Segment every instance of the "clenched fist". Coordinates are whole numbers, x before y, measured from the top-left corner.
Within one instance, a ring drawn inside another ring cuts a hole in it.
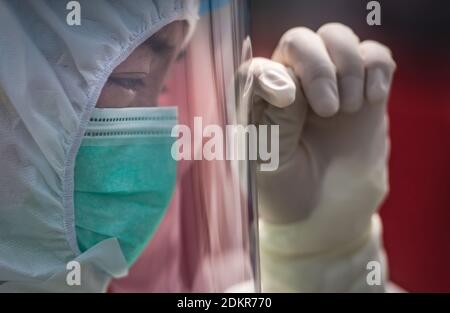
[[[258,171],[257,176],[258,199],[262,219],[263,279],[265,274],[264,262],[272,262],[269,258],[263,259],[272,252],[287,255],[312,255],[354,249],[370,239],[376,212],[387,191],[388,126],[386,106],[395,65],[389,49],[376,41],[360,41],[351,29],[341,24],[325,24],[316,32],[303,27],[291,29],[283,35],[271,59],[257,58],[253,59],[250,70],[255,82],[254,88],[255,98],[253,105],[257,124],[280,125],[280,162],[278,170],[272,172]]]

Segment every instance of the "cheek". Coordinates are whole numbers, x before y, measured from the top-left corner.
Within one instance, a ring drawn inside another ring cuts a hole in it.
[[[99,108],[113,108],[126,107],[130,106],[133,102],[136,96],[136,92],[132,90],[125,89],[119,86],[116,86],[112,84],[107,82],[102,90],[96,106]]]

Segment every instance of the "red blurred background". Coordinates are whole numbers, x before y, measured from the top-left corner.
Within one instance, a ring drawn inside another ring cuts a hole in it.
[[[411,0],[377,1],[381,4],[381,26],[369,26],[366,22],[366,0],[252,0],[251,5],[251,26],[254,55],[269,57],[282,34],[293,26],[305,26],[316,30],[323,24],[329,22],[340,22],[352,27],[362,40],[367,39],[377,40],[391,47],[398,66],[394,82],[389,105],[391,143],[390,172],[390,194],[380,210],[384,225],[384,239],[389,261],[391,280],[407,291],[420,292],[450,292],[450,39],[450,4],[443,1]]]

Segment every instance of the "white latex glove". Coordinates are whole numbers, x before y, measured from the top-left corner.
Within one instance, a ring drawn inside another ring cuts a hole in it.
[[[375,213],[388,190],[387,174],[388,142],[386,105],[395,65],[388,48],[374,41],[361,42],[351,29],[341,24],[326,24],[316,33],[306,28],[291,29],[283,35],[271,59],[255,58],[251,66],[251,72],[254,76],[256,100],[254,106],[258,124],[280,124],[280,166],[275,172],[257,172],[258,201],[262,219],[260,231],[263,289],[273,291],[365,291],[367,286],[365,281],[367,261],[375,260],[385,266],[380,239],[381,226]]]

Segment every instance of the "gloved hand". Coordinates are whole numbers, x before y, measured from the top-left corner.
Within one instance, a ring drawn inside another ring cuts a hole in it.
[[[330,275],[345,276],[347,270],[342,268],[315,282],[309,287],[314,278],[306,278],[306,283],[286,282],[293,279],[301,280],[317,269],[317,275],[324,275],[321,268],[312,270],[311,264],[316,263],[330,268],[330,255],[348,255],[360,248],[374,250],[367,252],[368,258],[380,258],[379,244],[380,230],[375,213],[387,192],[387,161],[389,149],[387,127],[386,105],[395,64],[388,48],[374,41],[361,42],[351,29],[341,24],[325,24],[316,33],[306,28],[294,28],[284,34],[273,54],[272,60],[255,57],[250,68],[254,81],[256,124],[280,125],[279,147],[280,151],[280,163],[276,172],[257,171],[258,200],[261,217],[261,249],[263,284],[265,277],[278,282],[268,282],[266,290],[276,289],[303,290],[313,291],[346,289],[350,286],[331,288]],[[298,277],[284,269],[276,269],[292,263],[298,272],[305,272]],[[315,257],[322,255],[329,261],[317,260],[302,269],[305,258]],[[350,270],[364,272],[367,261],[363,260],[364,267]],[[343,258],[339,258],[340,264],[348,264]],[[366,248],[369,240],[374,249]]]

